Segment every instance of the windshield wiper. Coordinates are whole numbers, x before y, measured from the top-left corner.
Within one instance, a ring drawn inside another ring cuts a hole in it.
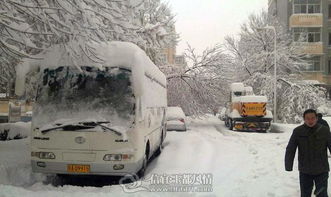
[[[46,133],[50,131],[56,130],[59,129],[63,129],[64,131],[69,130],[74,130],[87,129],[94,128],[95,126],[79,125],[81,124],[76,125],[78,124],[65,124],[67,125],[57,126],[59,127],[54,127],[47,129],[42,130],[41,133],[45,134]]]
[[[93,127],[99,126],[104,129],[110,130],[111,131],[120,136],[122,135],[122,133],[112,128],[102,125],[102,124],[109,123],[111,122],[107,121],[101,121],[93,122],[95,121],[90,121],[88,122],[79,122],[79,124],[81,124],[85,126],[95,126]]]
[[[66,131],[70,130],[75,131],[75,130],[88,129],[95,128],[96,126],[100,126],[101,128],[109,130],[120,136],[122,135],[122,133],[112,128],[103,125],[101,124],[110,123],[109,121],[101,121],[93,122],[95,121],[90,121],[88,122],[78,122],[78,124],[69,124],[61,125],[57,127],[53,127],[48,129],[41,130],[43,131],[40,132],[44,134],[50,131],[56,130],[58,129],[62,129]]]

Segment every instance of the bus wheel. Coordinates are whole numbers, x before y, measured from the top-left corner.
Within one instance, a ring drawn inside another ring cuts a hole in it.
[[[145,174],[147,166],[147,157],[145,153],[145,157],[144,155],[142,166],[140,170],[139,170],[137,174],[139,178],[143,178]]]
[[[163,144],[162,146],[163,142],[163,135],[161,135],[160,144],[155,153],[155,157],[159,156],[162,152],[163,148]]]

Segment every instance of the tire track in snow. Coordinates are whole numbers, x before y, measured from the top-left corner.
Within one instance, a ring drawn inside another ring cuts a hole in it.
[[[248,152],[241,143],[238,143],[238,138],[241,138],[241,136],[235,133],[231,132],[227,132],[222,128],[222,124],[219,122],[211,124],[202,126],[194,125],[194,132],[199,132],[200,136],[206,140],[214,150],[211,161],[208,165],[213,174],[214,178],[214,192],[219,196],[225,196],[229,197],[233,196],[238,197],[246,195],[236,188],[236,185],[241,184],[239,177],[248,170],[245,166],[241,166],[249,160]]]
[[[214,148],[211,145],[211,144],[196,131],[196,128],[195,128],[186,132],[168,132],[165,142],[166,146],[165,146],[161,155],[156,160],[152,162],[150,173],[198,173],[210,173],[209,165],[212,161]]]
[[[222,133],[228,134],[230,132],[236,133],[238,142],[245,145],[249,153],[250,160],[246,164],[248,167],[246,172],[237,180],[240,185],[234,190],[240,191],[248,197],[255,197],[259,196],[263,197],[268,196],[286,197],[299,196],[298,189],[292,189],[294,188],[298,188],[298,181],[297,174],[285,172],[284,167],[284,158],[285,150],[289,137],[289,133],[254,133],[230,131],[224,127]]]

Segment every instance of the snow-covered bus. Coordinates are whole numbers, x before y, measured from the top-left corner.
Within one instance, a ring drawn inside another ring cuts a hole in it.
[[[93,44],[94,54],[82,55],[80,60],[73,62],[67,60],[64,50],[57,48],[45,54],[44,60],[26,63],[20,67],[38,68],[38,85],[32,119],[31,150],[31,163],[33,172],[61,174],[90,175],[114,175],[119,176],[136,173],[143,177],[149,159],[154,154],[160,154],[166,134],[165,121],[167,100],[166,77],[138,46],[131,43],[121,42],[110,42],[106,44]],[[22,72],[18,74],[16,86],[16,94],[22,94],[24,89],[24,77],[26,73]]]

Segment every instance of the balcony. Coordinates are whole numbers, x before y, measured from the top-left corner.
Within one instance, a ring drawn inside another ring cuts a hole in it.
[[[294,14],[290,16],[289,23],[290,27],[322,27],[323,25],[323,15],[320,13],[316,13],[318,14]]]
[[[298,54],[302,54],[317,55],[322,55],[324,54],[323,49],[323,43],[321,42],[300,42],[295,43],[299,49],[298,52]]]

